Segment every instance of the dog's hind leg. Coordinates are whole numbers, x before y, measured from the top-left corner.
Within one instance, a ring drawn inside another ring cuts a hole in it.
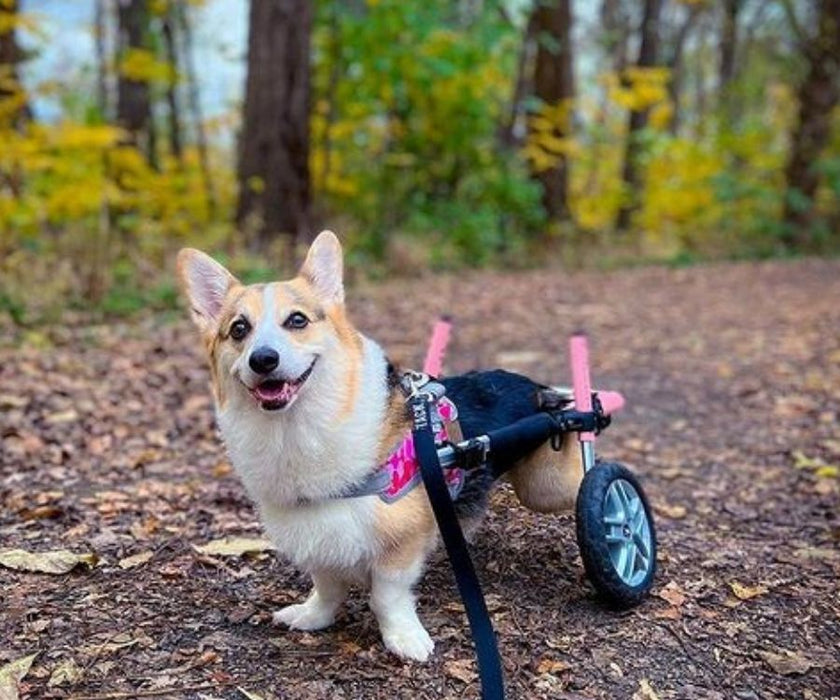
[[[344,580],[326,571],[312,572],[313,589],[305,603],[287,606],[273,614],[272,621],[277,624],[284,624],[293,629],[312,631],[322,629],[329,626],[334,622],[337,611],[346,598],[348,589],[348,585]]]
[[[574,434],[568,434],[564,436],[562,447],[559,452],[553,450],[549,443],[544,444],[527,457],[521,460],[508,473],[509,479],[520,502],[530,509],[539,512],[561,512],[571,510],[574,506],[580,484],[584,474],[581,457],[579,443]]]

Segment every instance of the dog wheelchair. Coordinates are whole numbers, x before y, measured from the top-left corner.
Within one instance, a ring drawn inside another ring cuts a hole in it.
[[[642,602],[652,586],[656,568],[656,536],[650,505],[637,478],[621,464],[596,460],[595,437],[610,424],[612,414],[622,408],[625,401],[619,392],[591,390],[588,345],[584,334],[573,335],[568,344],[573,388],[566,391],[568,402],[563,408],[541,411],[496,430],[455,443],[440,444],[435,440],[437,404],[443,397],[444,387],[429,377],[439,376],[451,328],[449,321],[444,318],[435,324],[424,365],[424,375],[415,375],[410,402],[414,424],[413,437],[422,476],[469,619],[478,658],[483,698],[504,698],[502,672],[492,626],[444,478],[444,470],[454,467],[465,469],[488,468],[495,479],[502,475],[515,461],[549,441],[558,451],[565,435],[576,432],[584,475],[575,501],[576,536],[585,572],[596,590],[610,606],[625,609]]]

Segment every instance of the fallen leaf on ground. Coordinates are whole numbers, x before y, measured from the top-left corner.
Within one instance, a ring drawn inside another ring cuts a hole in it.
[[[123,569],[130,569],[145,563],[151,559],[154,553],[150,551],[146,551],[134,555],[123,558],[118,561],[118,566]]]
[[[246,690],[240,686],[237,686],[237,690],[248,700],[264,700],[262,696],[256,694]]]
[[[647,679],[643,678],[639,681],[639,688],[632,696],[633,700],[659,700],[659,697],[656,693]]]
[[[60,506],[52,504],[23,509],[19,514],[25,520],[33,520],[57,518],[63,514],[63,510]]]
[[[570,670],[572,667],[569,663],[555,659],[543,658],[539,663],[536,670],[538,674],[551,673],[559,673]]]
[[[786,650],[782,650],[782,654],[766,651],[758,652],[761,657],[772,669],[776,673],[782,675],[800,675],[805,673],[815,665],[808,659],[798,652],[794,652]]]
[[[675,581],[671,581],[656,593],[659,597],[675,607],[679,607],[686,601],[686,596],[684,592]]]
[[[476,680],[477,676],[471,659],[463,659],[459,660],[448,661],[444,663],[444,668],[447,675],[464,683],[468,684]]]
[[[102,643],[82,647],[81,649],[85,654],[95,656],[100,656],[112,653],[121,649],[133,646],[143,641],[143,637],[134,638],[130,633],[122,633],[114,636]],[[145,640],[151,641],[147,636]]]
[[[664,503],[657,503],[654,507],[656,514],[669,519],[681,519],[686,517],[688,511],[683,505],[672,505]]]
[[[51,674],[47,684],[50,687],[57,687],[65,685],[73,685],[79,682],[82,678],[83,672],[73,659],[66,659],[55,668]]]
[[[77,421],[80,415],[73,409],[68,409],[68,410],[51,413],[44,417],[44,422],[49,425],[57,425]]]
[[[29,398],[10,394],[0,394],[0,410],[4,410],[12,408],[25,408],[29,403]]]
[[[732,591],[737,598],[741,600],[748,600],[763,594],[767,593],[769,589],[765,586],[760,584],[756,586],[745,586],[736,581],[732,581],[729,585]]]
[[[0,700],[17,700],[19,696],[18,689],[18,685],[28,672],[33,662],[37,655],[36,653],[9,663],[0,668]]]
[[[221,556],[240,556],[248,554],[256,554],[271,550],[272,546],[270,542],[263,538],[257,538],[228,537],[211,541],[204,545],[193,545],[193,548],[198,552],[203,554]]]
[[[0,565],[16,570],[39,573],[56,574],[68,573],[79,565],[94,566],[99,558],[93,553],[76,554],[67,550],[56,550],[44,552],[30,552],[19,549],[0,550]]]

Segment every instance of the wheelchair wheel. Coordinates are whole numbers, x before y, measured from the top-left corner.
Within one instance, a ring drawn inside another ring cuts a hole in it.
[[[625,467],[617,463],[598,462],[584,477],[577,497],[576,510],[577,539],[586,572],[597,591],[613,606],[624,609],[638,605],[652,587],[656,564],[656,540],[652,514],[645,495],[636,477]]]

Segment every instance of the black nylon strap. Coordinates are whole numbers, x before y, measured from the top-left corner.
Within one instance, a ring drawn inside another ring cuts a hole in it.
[[[481,683],[483,700],[503,700],[504,696],[502,669],[494,632],[478,579],[445,482],[439,461],[431,422],[430,403],[427,396],[419,394],[411,398],[413,425],[412,435],[422,477],[455,577],[466,611],[473,638]]]

